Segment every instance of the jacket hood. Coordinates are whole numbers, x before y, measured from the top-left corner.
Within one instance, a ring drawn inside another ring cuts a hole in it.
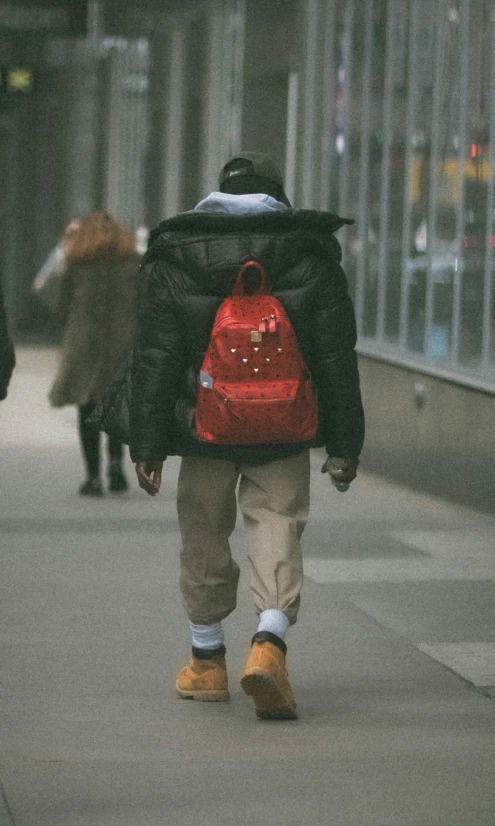
[[[238,195],[216,191],[211,193],[204,199],[197,204],[192,212],[223,213],[239,215],[265,212],[284,211],[289,208],[285,204],[266,194],[262,193],[240,194]]]

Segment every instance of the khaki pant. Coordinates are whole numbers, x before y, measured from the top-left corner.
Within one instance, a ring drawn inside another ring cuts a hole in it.
[[[183,603],[190,621],[197,624],[212,624],[224,618],[235,609],[239,567],[232,558],[229,543],[236,521],[236,487],[239,479],[238,502],[244,518],[250,587],[257,613],[272,608],[282,611],[293,625],[296,621],[303,577],[300,538],[307,520],[309,508],[309,449],[295,456],[261,465],[234,464],[228,461],[197,457],[183,457],[179,476],[177,504],[182,543],[181,552],[181,590]]]

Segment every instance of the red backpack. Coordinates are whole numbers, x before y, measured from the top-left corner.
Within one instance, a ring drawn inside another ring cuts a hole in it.
[[[296,443],[310,440],[316,435],[318,420],[317,404],[312,387],[311,376],[300,352],[294,331],[284,308],[276,298],[267,293],[265,270],[257,261],[248,261],[240,270],[230,296],[221,303],[216,315],[209,343],[200,372],[196,412],[196,428],[199,439],[208,442],[226,444],[271,444]],[[248,268],[258,269],[262,281],[253,295],[244,295],[243,275]]]

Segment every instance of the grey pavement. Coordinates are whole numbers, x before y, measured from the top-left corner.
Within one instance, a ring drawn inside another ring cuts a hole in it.
[[[289,826],[495,826],[495,518],[404,489],[363,471],[349,492],[339,495],[319,472],[322,457],[315,451],[312,484],[312,514],[304,536],[305,582],[299,621],[289,632],[288,665],[301,716],[294,722],[259,722],[238,683],[256,621],[242,570],[237,611],[224,622],[232,700],[222,705],[179,700],[173,692],[176,673],[189,657],[190,641],[178,589],[178,536],[174,499],[178,460],[167,460],[163,493],[150,499],[133,482],[130,492],[88,501],[75,493],[83,477],[73,409],[50,410],[45,397],[55,368],[55,350],[20,348],[10,394],[0,409],[0,826],[246,826],[258,823]],[[244,570],[242,526],[239,522],[232,543],[235,556]]]

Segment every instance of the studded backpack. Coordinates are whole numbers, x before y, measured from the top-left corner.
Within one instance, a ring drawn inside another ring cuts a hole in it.
[[[230,296],[224,299],[216,314],[209,343],[198,379],[196,415],[196,431],[200,440],[220,444],[286,444],[308,441],[315,436],[318,423],[317,405],[312,386],[311,376],[299,349],[295,333],[284,307],[266,288],[266,274],[260,263],[248,260],[240,269]],[[245,272],[253,268],[259,272],[260,284],[253,294],[245,295],[243,279]]]

